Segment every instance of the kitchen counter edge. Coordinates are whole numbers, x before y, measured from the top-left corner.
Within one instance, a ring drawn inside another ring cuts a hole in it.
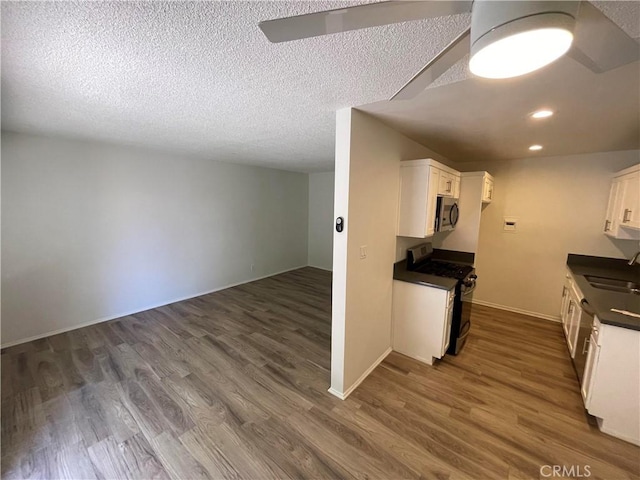
[[[395,280],[422,285],[424,286],[448,290],[454,289],[458,281],[455,279],[409,271],[406,268],[406,260],[402,260],[394,264],[393,280]]]

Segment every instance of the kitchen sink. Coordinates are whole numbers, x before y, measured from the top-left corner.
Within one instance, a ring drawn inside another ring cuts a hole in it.
[[[602,277],[586,275],[585,278],[589,283],[594,288],[624,293],[631,293],[640,295],[640,284],[636,282],[624,280]]]

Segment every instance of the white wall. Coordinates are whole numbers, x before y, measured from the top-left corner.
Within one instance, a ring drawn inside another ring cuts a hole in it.
[[[333,254],[333,231],[334,227],[333,208],[335,176],[333,172],[309,174],[309,230],[308,253],[308,265],[327,270],[332,270]]]
[[[478,286],[473,299],[487,304],[507,307],[551,319],[559,318],[561,294],[567,254],[572,253],[619,258],[627,258],[640,248],[637,241],[612,240],[602,233],[612,173],[637,163],[640,159],[639,151],[628,151],[557,157],[535,158],[458,165],[468,171],[487,170],[495,177],[494,201],[483,209],[476,263]],[[518,233],[504,233],[502,225],[504,215],[518,217]]]
[[[430,151],[366,114],[352,109],[344,109],[337,112],[336,144],[335,195],[334,217],[345,217],[346,229],[341,233],[334,233],[332,340],[332,393],[340,397],[345,397],[391,348],[391,304],[393,265],[395,260],[399,173],[399,162],[403,160],[430,157]],[[360,259],[360,247],[367,245],[367,259]]]
[[[162,154],[149,151],[85,142],[60,140],[12,133],[2,133],[2,343],[6,344],[106,318],[116,317],[307,264],[308,175]]]

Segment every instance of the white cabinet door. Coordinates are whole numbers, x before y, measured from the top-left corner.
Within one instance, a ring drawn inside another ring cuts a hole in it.
[[[565,331],[566,335],[566,339],[569,351],[571,358],[574,358],[575,354],[576,338],[577,331],[576,324],[576,312],[580,310],[574,298],[570,297],[568,309],[567,330]]]
[[[494,183],[492,179],[487,177],[486,176],[484,180],[483,193],[482,202],[485,203],[490,203],[493,199],[493,195]]]
[[[621,189],[621,204],[618,215],[618,219],[619,225],[623,227],[640,228],[640,171],[621,177],[622,184]]]
[[[584,373],[581,388],[581,392],[586,409],[588,410],[590,405],[590,395],[594,381],[596,371],[600,352],[600,347],[598,344],[599,322],[596,316],[592,328],[592,332],[589,339],[589,344]]]
[[[450,197],[453,196],[455,185],[455,179],[453,175],[447,172],[441,170],[439,172],[438,195]]]
[[[563,329],[566,337],[568,336],[569,332],[569,316],[570,318],[569,310],[570,294],[571,286],[571,282],[570,278],[567,278],[563,287],[562,295],[561,310],[561,317]]]
[[[456,199],[460,198],[460,192],[461,178],[458,176],[457,175],[454,179],[454,187],[453,198],[457,198]]]
[[[614,174],[612,179],[604,224],[603,229],[605,234],[614,238],[636,240],[640,240],[640,164]]]
[[[615,178],[612,182],[610,190],[609,198],[606,212],[606,216],[604,226],[604,233],[610,236],[617,236],[618,222],[617,216],[620,208],[621,195],[620,197],[622,183],[620,178]]]
[[[583,298],[572,279],[572,286],[569,291],[569,304],[567,310],[567,317],[565,331],[566,338],[571,358],[575,357],[577,345],[576,345],[582,313],[582,309],[580,306],[581,299]]]
[[[400,167],[400,188],[397,236],[424,238],[426,227],[426,221],[429,214],[428,208],[429,182],[429,165],[409,165]]]
[[[393,350],[428,364],[432,364],[435,358],[441,358],[444,353],[443,346],[448,344],[448,313],[447,308],[454,294],[453,290],[447,290],[395,280],[393,284],[392,313],[392,346]]]
[[[429,167],[429,174],[427,196],[427,213],[425,221],[424,236],[427,237],[434,235],[435,231],[437,196],[437,190],[442,172],[438,169],[434,167]]]

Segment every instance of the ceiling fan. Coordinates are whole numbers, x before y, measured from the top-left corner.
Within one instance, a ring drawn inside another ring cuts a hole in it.
[[[455,1],[419,0],[415,1],[386,1],[260,22],[259,27],[271,42],[282,42],[402,22],[471,12],[471,25],[438,54],[391,98],[401,100],[413,98],[469,52],[470,56],[469,68],[473,74],[487,78],[509,78],[525,74],[547,65],[567,53],[572,58],[596,73],[607,71],[638,60],[640,56],[640,45],[588,1],[499,1],[489,0]]]

